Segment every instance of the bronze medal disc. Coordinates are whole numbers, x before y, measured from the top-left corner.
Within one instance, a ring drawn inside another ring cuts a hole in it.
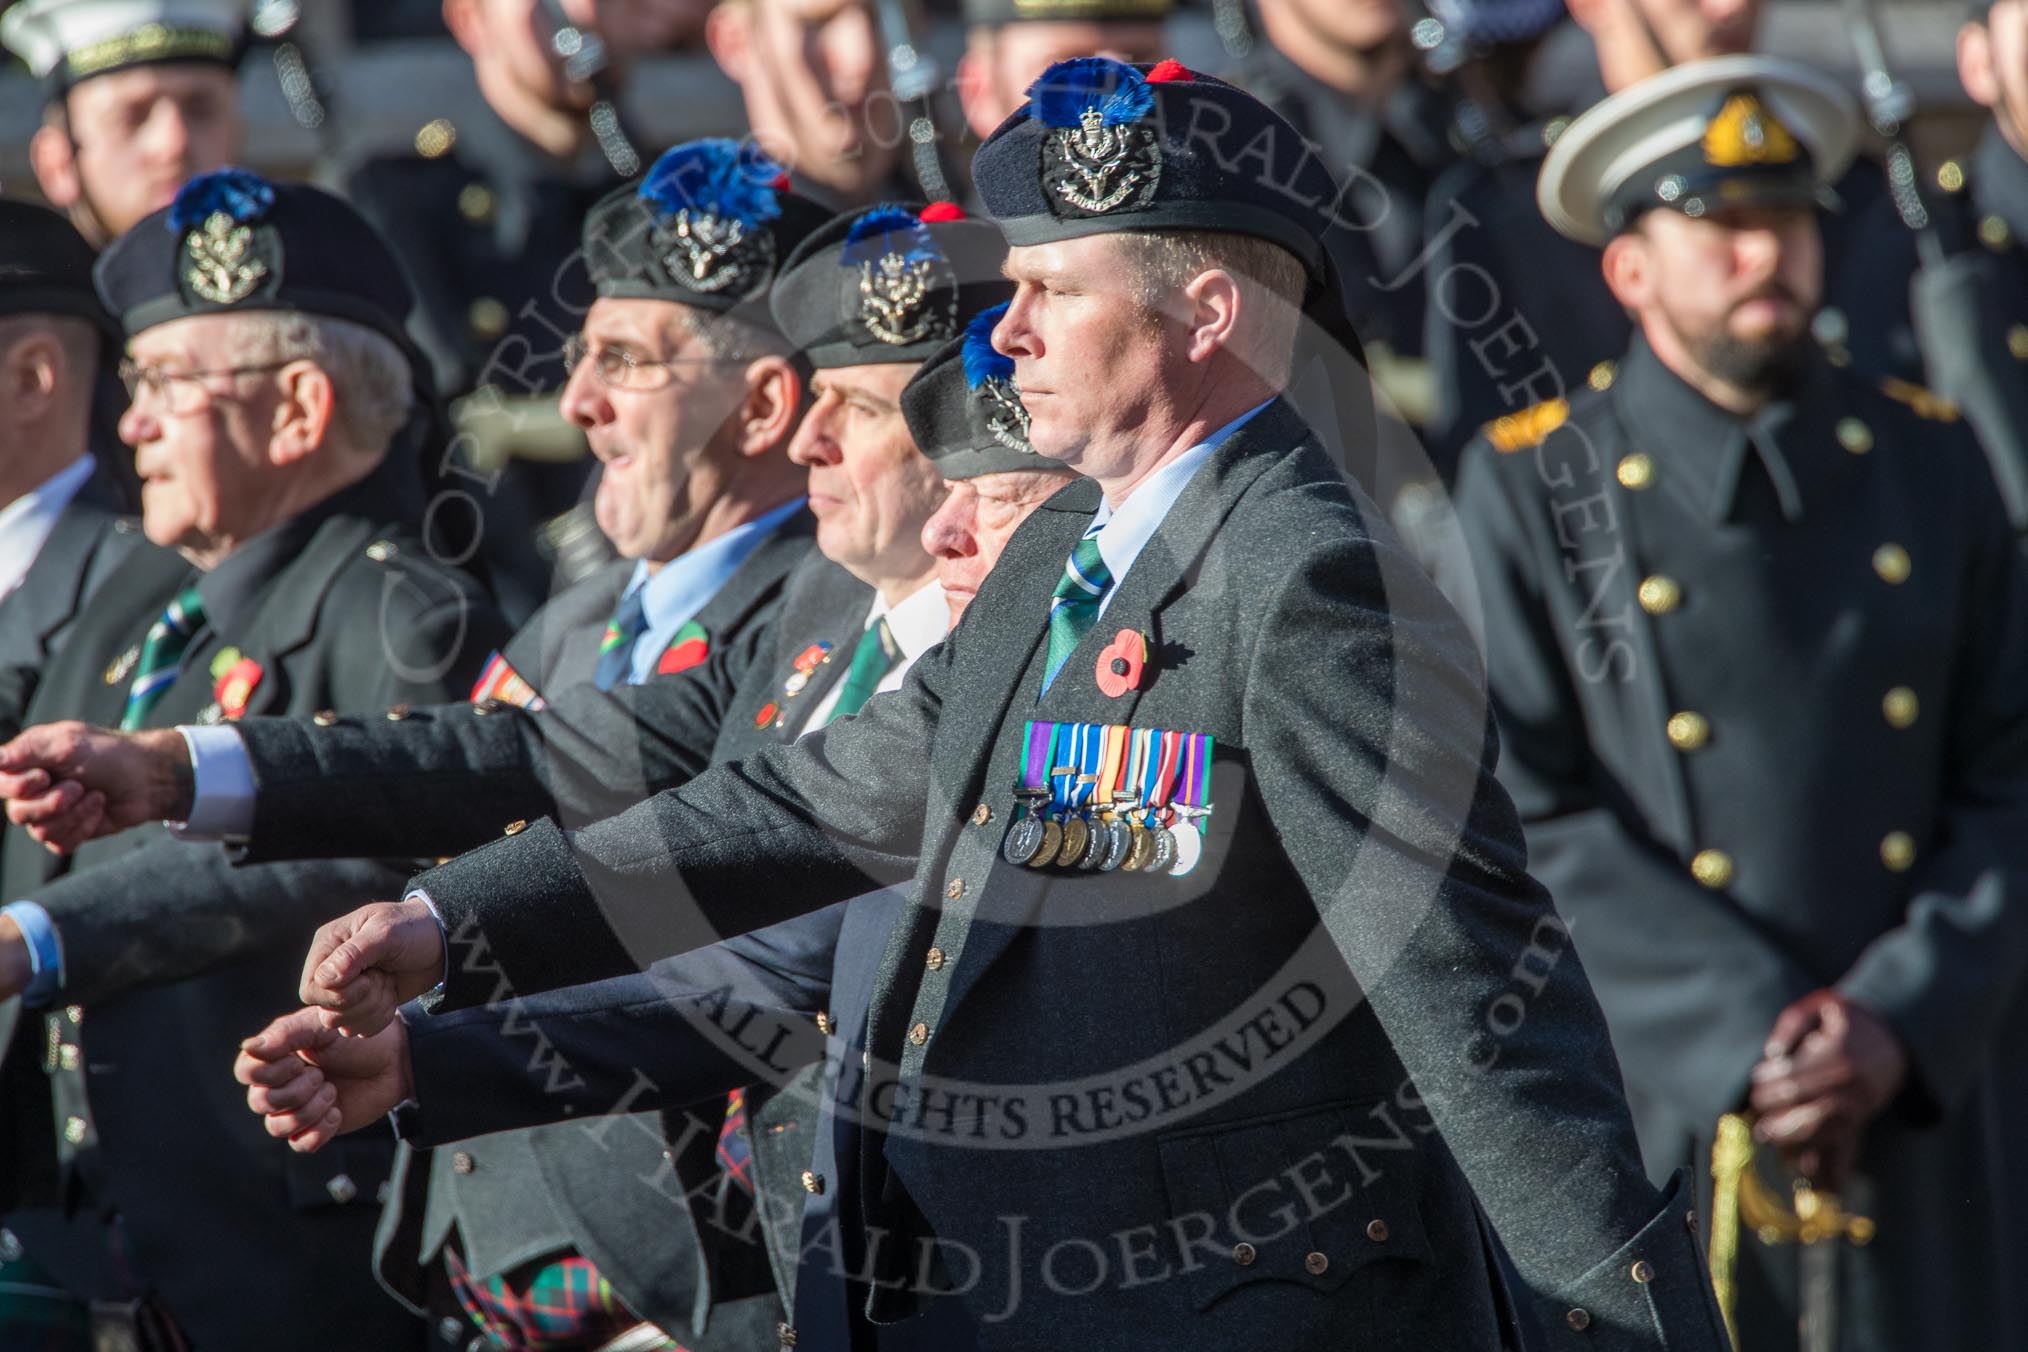
[[[1057,822],[1050,820],[1043,823],[1043,837],[1041,845],[1034,858],[1029,861],[1028,866],[1032,868],[1044,868],[1055,862],[1059,855],[1063,841],[1063,829]]]
[[[1077,867],[1082,861],[1091,842],[1091,833],[1087,823],[1081,816],[1069,815],[1062,823],[1062,846],[1056,862],[1060,867],[1069,868]]]
[[[1155,849],[1152,834],[1145,826],[1139,823],[1132,823],[1130,827],[1132,838],[1132,843],[1128,856],[1122,865],[1123,869],[1130,871],[1142,871],[1152,859]]]

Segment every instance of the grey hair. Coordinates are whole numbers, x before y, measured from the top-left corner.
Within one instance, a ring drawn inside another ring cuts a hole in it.
[[[235,315],[228,344],[230,364],[251,366],[302,360],[312,362],[327,375],[333,384],[335,420],[342,435],[354,448],[377,453],[385,449],[407,419],[413,403],[413,372],[409,360],[392,340],[361,324],[336,318],[278,311]]]
[[[678,303],[676,327],[687,336],[694,338],[710,357],[730,362],[751,361],[763,356],[791,357],[794,349],[787,339],[769,327],[746,319]]]
[[[1259,302],[1245,342],[1244,353],[1261,366],[1263,375],[1285,375],[1292,355],[1309,277],[1302,262],[1285,248],[1253,235],[1219,231],[1177,230],[1173,231],[1125,231],[1116,235],[1127,258],[1137,303],[1157,316],[1171,312],[1176,294],[1195,277],[1209,270],[1222,270],[1238,278]]]

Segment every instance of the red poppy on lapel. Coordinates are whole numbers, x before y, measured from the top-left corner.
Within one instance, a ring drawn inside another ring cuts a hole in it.
[[[754,720],[755,728],[765,728],[774,720],[778,712],[778,705],[772,701],[762,707],[757,713]]]
[[[708,634],[702,626],[693,620],[685,623],[678,631],[659,659],[656,669],[657,674],[666,675],[684,671],[702,664],[709,656]]]
[[[1147,659],[1147,642],[1143,635],[1131,629],[1121,629],[1114,639],[1098,656],[1095,669],[1095,678],[1101,692],[1112,698],[1117,698],[1140,686]]]
[[[238,718],[244,713],[251,696],[264,674],[261,665],[253,658],[242,658],[226,669],[214,686],[214,698],[218,705],[222,717],[229,720]]]

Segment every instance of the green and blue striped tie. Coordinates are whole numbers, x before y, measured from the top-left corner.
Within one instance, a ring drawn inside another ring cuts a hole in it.
[[[856,648],[828,722],[855,714],[860,710],[892,669],[902,654],[885,615],[869,624]]]
[[[1043,690],[1047,690],[1071,652],[1096,622],[1101,604],[1113,581],[1101,555],[1094,530],[1078,542],[1054,591],[1048,622],[1048,643]]]
[[[119,725],[123,731],[141,728],[146,718],[177,677],[181,659],[204,620],[203,602],[195,586],[190,586],[171,600],[160,619],[150,628],[144,639]]]

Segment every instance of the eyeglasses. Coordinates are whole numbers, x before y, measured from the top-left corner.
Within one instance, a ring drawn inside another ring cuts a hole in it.
[[[233,377],[279,370],[297,358],[260,364],[196,371],[174,371],[125,359],[119,363],[118,374],[131,400],[137,402],[144,391],[172,415],[187,416],[202,411],[215,399],[224,396],[204,384],[205,379],[221,376]]]
[[[624,348],[604,346],[593,347],[582,334],[574,334],[565,340],[562,357],[567,372],[574,373],[579,364],[589,359],[594,376],[607,387],[635,392],[648,392],[667,386],[678,366],[736,364],[739,359],[720,357],[679,357],[663,359],[641,358]]]

